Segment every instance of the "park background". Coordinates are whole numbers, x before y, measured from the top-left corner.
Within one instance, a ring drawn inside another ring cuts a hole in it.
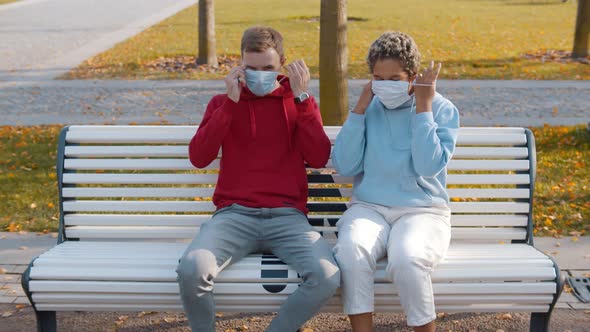
[[[321,0],[279,1],[264,0],[248,1],[215,0],[201,3],[213,3],[215,43],[212,49],[217,61],[207,64],[199,60],[199,18],[199,5],[191,1],[129,37],[115,42],[83,58],[70,57],[70,66],[58,59],[100,36],[96,34],[76,42],[75,48],[60,40],[84,24],[68,27],[68,20],[104,22],[119,19],[119,26],[124,26],[127,7],[118,14],[115,2],[51,0],[0,0],[0,31],[5,38],[0,39],[0,113],[4,119],[0,131],[0,230],[14,234],[52,234],[57,230],[59,213],[55,168],[58,132],[66,123],[172,124],[198,124],[210,95],[224,92],[220,81],[240,59],[240,36],[248,26],[270,25],[283,33],[287,60],[304,59],[310,68],[315,92],[321,90],[320,59]],[[462,92],[462,117],[481,125],[510,125],[513,116],[517,125],[530,123],[537,142],[537,180],[534,201],[535,234],[573,243],[582,242],[590,228],[590,102],[590,60],[587,34],[582,49],[587,53],[572,55],[579,1],[543,0],[434,0],[430,1],[350,0],[346,2],[345,68],[340,77],[350,83],[348,96],[344,102],[351,108],[363,82],[369,78],[365,58],[370,43],[386,30],[399,30],[410,34],[418,44],[425,65],[430,60],[443,62],[440,87],[447,88],[451,99]],[[189,106],[182,104],[175,109],[152,97],[159,94],[150,87],[174,83],[180,92],[167,98],[189,98]],[[47,43],[60,46],[46,53],[33,42],[27,51],[22,44],[38,22]],[[54,28],[50,26],[51,14],[41,6],[77,6],[78,13],[64,10]],[[139,112],[126,117],[117,102],[123,96],[137,101],[127,107],[149,109],[149,115]],[[555,103],[535,104],[535,96],[544,96],[548,90]],[[328,98],[319,98],[323,113],[330,109]],[[590,17],[583,20],[584,33],[590,34]],[[191,105],[193,91],[204,94]],[[155,6],[142,15],[148,17],[158,10]],[[70,100],[67,111],[59,103]],[[179,113],[191,115],[184,123]],[[114,100],[106,106],[100,103],[110,98]],[[503,108],[497,106],[503,99],[508,105]],[[103,94],[94,93],[99,85]],[[495,120],[501,112],[503,121]]]

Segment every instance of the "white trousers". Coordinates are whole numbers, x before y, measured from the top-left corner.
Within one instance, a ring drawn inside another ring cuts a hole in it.
[[[334,250],[335,257],[341,270],[341,289],[345,313],[350,315],[374,312],[374,275],[378,260],[387,255],[388,259],[386,274],[387,278],[394,282],[409,326],[421,326],[430,322],[436,318],[431,277],[432,268],[443,259],[449,247],[451,235],[450,210],[446,207],[389,207],[357,201],[351,205],[338,222],[338,240]]]

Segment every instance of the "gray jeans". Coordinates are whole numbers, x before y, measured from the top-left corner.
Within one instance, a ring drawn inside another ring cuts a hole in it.
[[[192,331],[215,331],[215,306],[212,292],[215,278],[226,267],[253,252],[269,251],[298,272],[304,282],[300,286],[281,306],[277,315],[266,330],[274,332],[294,332],[309,319],[333,296],[340,284],[340,273],[329,245],[309,224],[305,215],[295,208],[249,208],[236,204],[216,211],[211,220],[202,225],[200,231],[190,244],[180,260],[176,270],[183,307],[186,313]]]

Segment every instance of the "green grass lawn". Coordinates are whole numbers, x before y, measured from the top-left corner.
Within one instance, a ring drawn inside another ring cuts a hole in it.
[[[0,127],[0,182],[2,186],[0,193],[0,217],[0,230],[17,231],[21,230],[43,232],[58,230],[58,197],[55,170],[57,137],[61,126],[54,126]],[[547,127],[533,128],[537,144],[538,170],[534,206],[535,233],[539,235],[555,235],[586,234],[590,229],[590,141],[590,134],[583,126],[567,127]]]
[[[14,2],[18,1],[20,0],[0,0],[0,5]]]
[[[385,30],[402,30],[413,36],[418,44],[425,61],[443,61],[442,79],[590,79],[590,65],[577,62],[562,63],[522,58],[523,53],[539,54],[551,50],[571,51],[572,45],[577,1],[562,3],[558,0],[488,0],[476,1],[464,0],[400,1],[382,0],[349,0],[348,5],[348,17],[349,78],[367,78],[365,58],[369,44]],[[174,79],[219,79],[227,73],[227,65],[217,71],[180,69],[169,71],[152,66],[160,58],[194,57],[197,53],[198,37],[197,7],[193,6],[100,54],[86,61],[63,78]],[[283,33],[288,60],[303,58],[309,66],[314,77],[318,77],[319,45],[319,0],[286,1],[268,0],[246,1],[215,0],[217,51],[218,56],[235,56],[240,54],[239,45],[242,32],[248,27],[255,25],[271,25]]]

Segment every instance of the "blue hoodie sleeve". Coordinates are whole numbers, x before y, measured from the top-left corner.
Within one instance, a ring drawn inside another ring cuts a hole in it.
[[[349,112],[348,118],[342,127],[336,139],[335,145],[332,152],[332,160],[338,173],[345,176],[353,176],[362,172],[363,168],[365,145],[365,115]]]
[[[433,112],[426,112],[413,115],[411,126],[412,134],[411,151],[415,170],[420,176],[427,177],[433,177],[440,173],[447,165],[450,160],[455,149],[459,126],[459,111],[449,100],[443,100],[435,111],[433,104]]]

